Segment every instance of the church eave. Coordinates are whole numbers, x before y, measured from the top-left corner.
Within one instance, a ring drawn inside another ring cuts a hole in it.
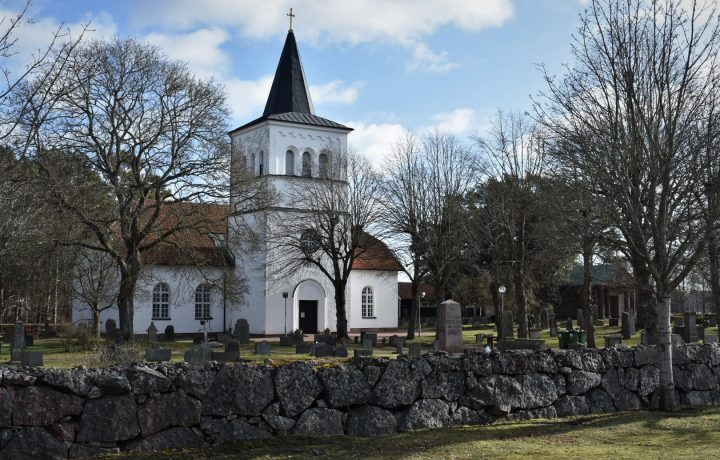
[[[266,122],[275,122],[291,124],[296,124],[326,128],[336,129],[347,132],[353,131],[354,129],[328,119],[313,115],[303,113],[289,112],[287,113],[275,114],[267,116],[263,116],[232,130],[228,132],[229,136],[236,133]]]

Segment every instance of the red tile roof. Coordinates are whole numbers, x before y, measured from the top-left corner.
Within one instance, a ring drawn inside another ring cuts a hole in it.
[[[398,295],[401,299],[406,300],[412,300],[411,289],[411,282],[398,282]],[[435,291],[433,286],[429,284],[425,283],[420,283],[418,291],[419,294],[425,291],[425,300],[435,300]]]
[[[394,255],[384,243],[368,233],[364,233],[361,239],[361,248],[357,251],[359,254],[354,261],[352,267],[355,270],[375,270],[398,271],[402,271],[402,266]]]
[[[227,221],[229,210],[227,205],[185,202],[185,203],[166,204],[162,206],[155,230],[143,244],[149,244],[168,230],[178,229],[158,244],[143,252],[142,257],[143,263],[157,265],[185,265],[226,266],[229,260],[223,248],[217,245],[213,235],[217,235],[221,241],[225,236],[227,231]]]

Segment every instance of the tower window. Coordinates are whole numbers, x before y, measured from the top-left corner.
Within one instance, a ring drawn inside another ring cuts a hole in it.
[[[328,155],[322,152],[319,156],[319,177],[322,178],[328,178]]]
[[[302,156],[302,176],[305,177],[311,177],[312,175],[312,171],[311,156],[309,152],[304,152]]]
[[[289,149],[286,153],[285,171],[286,175],[291,175],[289,176],[295,175],[295,171],[294,152],[290,150]]]
[[[261,177],[264,173],[264,153],[265,152],[261,151],[259,157],[259,174]]]
[[[251,154],[250,155],[250,162],[249,167],[252,174],[255,174],[255,154],[253,153]]]

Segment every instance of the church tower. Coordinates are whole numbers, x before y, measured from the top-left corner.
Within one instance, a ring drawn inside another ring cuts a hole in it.
[[[290,197],[291,190],[307,181],[322,180],[331,154],[344,155],[347,150],[347,135],[353,129],[316,115],[313,106],[292,26],[292,14],[291,10],[291,26],[288,32],[263,114],[258,118],[230,132],[234,165],[244,165],[249,173],[263,178],[278,195],[273,207],[241,217],[246,221],[250,220],[261,234],[268,235],[268,213],[293,212]],[[245,258],[237,265],[238,275],[248,279],[248,290],[245,305],[229,312],[228,326],[234,324],[234,318],[246,318],[250,324],[251,333],[276,334],[300,328],[307,333],[335,327],[335,312],[332,287],[322,275],[317,276],[299,275],[298,279],[270,280],[272,269],[266,247]],[[235,210],[236,203],[230,203]]]

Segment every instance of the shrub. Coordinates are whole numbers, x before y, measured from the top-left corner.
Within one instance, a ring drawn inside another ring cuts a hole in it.
[[[88,325],[82,323],[77,326],[72,327],[70,331],[64,331],[61,335],[61,344],[65,352],[82,351],[86,351],[93,350],[99,340]]]
[[[134,341],[131,341],[118,344],[108,342],[96,344],[95,349],[96,355],[92,363],[98,367],[106,367],[122,365],[127,365],[140,362],[142,361],[142,347]]]

